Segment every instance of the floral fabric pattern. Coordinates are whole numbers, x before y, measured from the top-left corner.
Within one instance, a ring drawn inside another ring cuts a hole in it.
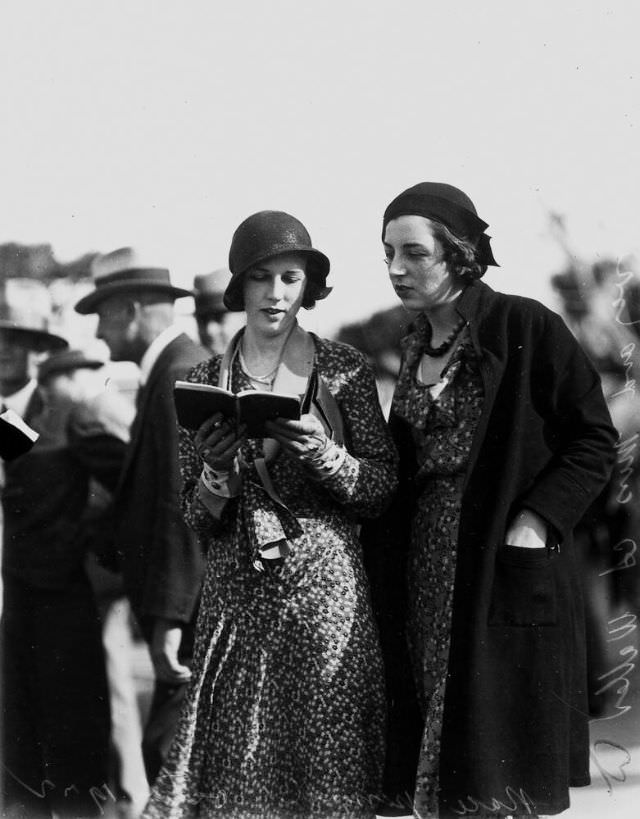
[[[408,600],[407,641],[424,725],[414,799],[414,816],[418,819],[438,819],[438,780],[440,745],[452,617],[452,604],[456,563],[456,548],[463,482],[473,438],[483,405],[483,392],[478,363],[468,335],[462,336],[437,385],[422,385],[415,376],[422,353],[422,332],[419,323],[417,329],[405,342],[403,366],[393,403],[393,411],[411,424],[417,454],[419,495],[411,527],[411,541],[407,568]]]
[[[167,763],[157,780],[144,815],[148,819],[176,819],[180,817],[259,817],[263,819],[374,817],[383,761],[384,711],[383,670],[356,530],[359,516],[375,516],[384,509],[396,485],[397,457],[379,407],[373,377],[362,356],[347,345],[316,339],[318,369],[341,409],[350,452],[339,472],[319,484],[299,463],[280,451],[268,465],[274,487],[295,518],[297,529],[283,517],[274,518],[274,504],[262,487],[254,468],[246,468],[240,497],[229,501],[219,522],[211,518],[196,490],[201,464],[193,447],[193,433],[181,430],[180,459],[184,481],[183,507],[186,518],[199,535],[209,557],[198,622],[192,682]],[[257,571],[253,564],[255,545],[243,511],[247,509],[258,527],[274,525],[273,537],[286,535],[290,545],[287,555]],[[221,358],[215,357],[192,370],[190,380],[216,384]],[[263,454],[262,440],[250,440],[241,453],[247,464]],[[231,375],[234,391],[251,387],[241,369],[234,364]]]

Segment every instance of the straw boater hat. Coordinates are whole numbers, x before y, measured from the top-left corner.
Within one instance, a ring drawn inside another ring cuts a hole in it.
[[[214,314],[223,314],[227,312],[227,308],[224,303],[223,296],[231,278],[231,274],[228,268],[221,268],[212,272],[195,276],[194,280],[193,293],[195,300],[195,313],[196,317]]]
[[[92,271],[95,289],[83,298],[74,306],[77,313],[88,314],[95,312],[99,304],[105,299],[115,295],[132,294],[142,292],[154,292],[168,296],[171,300],[193,295],[191,291],[176,287],[171,283],[168,269],[146,265],[131,247],[125,247],[97,257],[92,264]]]
[[[63,349],[68,346],[67,341],[59,335],[49,332],[48,324],[51,313],[51,299],[47,286],[34,278],[17,278],[0,279],[0,331],[10,331],[12,335],[37,352]]]
[[[42,384],[50,377],[72,372],[78,369],[91,369],[95,370],[101,368],[105,362],[100,359],[87,357],[83,351],[76,349],[70,349],[53,353],[40,363],[38,369],[38,381]]]

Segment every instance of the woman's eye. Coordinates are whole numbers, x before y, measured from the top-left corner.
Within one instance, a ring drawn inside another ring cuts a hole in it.
[[[266,276],[266,275],[257,271],[252,271],[249,275],[249,279],[250,279],[254,281],[261,281],[265,280]]]
[[[283,281],[287,284],[293,284],[297,283],[301,281],[301,276],[292,275],[291,276],[287,276],[283,277]]]

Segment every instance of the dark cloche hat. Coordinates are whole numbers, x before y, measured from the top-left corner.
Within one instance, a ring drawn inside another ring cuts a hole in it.
[[[87,357],[83,351],[76,349],[71,349],[53,353],[40,363],[38,369],[38,380],[41,384],[45,382],[47,378],[53,376],[71,372],[75,370],[84,368],[93,369],[98,369],[103,366],[105,362],[98,358],[93,358]]]
[[[387,223],[403,215],[418,215],[441,222],[458,238],[470,241],[476,248],[479,263],[487,265],[499,266],[493,255],[490,243],[490,236],[485,233],[488,224],[479,217],[472,201],[462,190],[446,183],[424,182],[410,187],[397,196],[387,207],[384,213],[382,234],[383,242]]]
[[[62,349],[68,347],[68,343],[62,336],[49,332],[48,326],[51,309],[51,299],[46,285],[38,280],[24,277],[0,279],[0,331],[10,332],[27,346],[37,352]]]
[[[114,295],[129,294],[142,291],[162,293],[173,299],[194,295],[191,291],[176,287],[171,283],[169,271],[165,268],[148,266],[142,263],[132,248],[126,247],[97,257],[92,264],[95,289],[79,300],[75,307],[77,313],[88,314],[95,312],[98,305],[105,299]]]
[[[332,289],[324,285],[330,269],[330,262],[326,255],[313,247],[309,233],[303,224],[296,218],[282,211],[264,210],[251,215],[241,223],[234,233],[229,254],[229,266],[232,276],[224,295],[224,302],[229,310],[238,311],[244,309],[242,294],[242,276],[250,268],[262,261],[287,253],[300,253],[307,257],[307,275],[317,287],[316,299],[325,298]]]

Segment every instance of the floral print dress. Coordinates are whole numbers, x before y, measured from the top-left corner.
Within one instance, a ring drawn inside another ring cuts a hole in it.
[[[477,359],[468,334],[461,337],[437,384],[429,386],[418,382],[417,371],[424,347],[426,317],[420,316],[416,321],[416,330],[404,342],[404,361],[391,410],[410,424],[416,449],[418,498],[411,525],[411,538],[407,569],[408,598],[407,639],[418,699],[424,723],[414,799],[414,815],[419,819],[432,819],[438,816],[438,776],[440,743],[452,617],[452,604],[456,563],[456,548],[463,484],[473,437],[483,404],[483,390]]]
[[[202,595],[190,688],[169,757],[156,782],[144,815],[148,819],[186,817],[259,817],[263,819],[374,817],[384,755],[384,677],[357,532],[358,517],[381,514],[396,485],[397,457],[377,401],[374,379],[362,356],[347,345],[315,339],[317,368],[341,410],[349,454],[337,474],[319,484],[297,461],[280,452],[268,466],[273,485],[289,511],[278,508],[263,489],[253,466],[245,470],[240,497],[230,501],[217,523],[198,499],[197,484],[202,465],[192,444],[193,434],[182,431],[179,455],[184,482],[183,503],[186,519],[198,532],[209,557]],[[290,549],[281,560],[256,562],[256,538],[271,529],[274,540],[285,535]],[[214,357],[191,371],[190,380],[217,384],[221,357]],[[251,386],[236,360],[230,373],[234,392]],[[262,440],[251,439],[241,453],[248,464],[263,453]]]

